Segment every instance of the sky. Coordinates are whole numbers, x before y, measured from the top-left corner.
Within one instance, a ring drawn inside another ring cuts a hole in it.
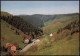
[[[53,14],[62,14],[75,13],[79,13],[79,2],[77,1],[1,1],[1,11],[5,11],[10,13],[14,15],[19,15],[23,14],[27,15],[40,14],[52,15]]]

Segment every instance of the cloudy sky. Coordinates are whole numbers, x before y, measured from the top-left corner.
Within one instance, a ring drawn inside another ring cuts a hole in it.
[[[79,12],[79,2],[77,1],[1,1],[1,11],[5,11],[10,13],[14,15],[27,14],[25,15],[39,14],[47,14],[45,15],[50,14],[61,14],[74,13]]]

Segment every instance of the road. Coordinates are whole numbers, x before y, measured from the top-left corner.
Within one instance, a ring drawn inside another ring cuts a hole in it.
[[[28,50],[34,43],[35,42],[33,42],[29,44],[24,47],[20,52],[24,52]]]

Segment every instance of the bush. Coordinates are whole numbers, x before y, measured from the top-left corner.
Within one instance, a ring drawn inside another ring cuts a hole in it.
[[[38,50],[43,49],[49,47],[51,42],[50,42],[48,38],[43,38],[39,43],[37,46],[38,46]]]
[[[32,51],[37,51],[38,50],[38,46],[37,45],[33,45],[31,49],[30,50],[32,49]]]
[[[16,35],[20,35],[20,33],[17,29],[16,31]]]
[[[15,28],[13,27],[9,28],[12,30],[15,30]]]
[[[57,41],[61,39],[63,39],[68,36],[71,35],[71,31],[67,29],[63,30],[63,31],[58,33],[57,35],[57,32],[54,36],[56,42]]]
[[[48,38],[43,38],[39,43],[32,46],[29,50],[30,51],[38,51],[45,48],[49,47],[51,43]]]
[[[68,36],[67,40],[71,40],[72,38],[71,34],[70,36]]]
[[[62,39],[70,35],[71,35],[71,31],[67,29],[63,30],[61,33],[60,32],[58,36],[60,40],[61,39]]]

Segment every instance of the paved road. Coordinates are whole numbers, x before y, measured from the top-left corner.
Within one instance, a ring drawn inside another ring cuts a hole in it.
[[[24,52],[28,50],[32,45],[39,44],[37,43],[41,40],[38,39],[36,40],[35,40],[31,43],[25,46],[20,52]]]
[[[33,42],[29,44],[24,47],[20,52],[24,52],[28,50],[34,43]]]

